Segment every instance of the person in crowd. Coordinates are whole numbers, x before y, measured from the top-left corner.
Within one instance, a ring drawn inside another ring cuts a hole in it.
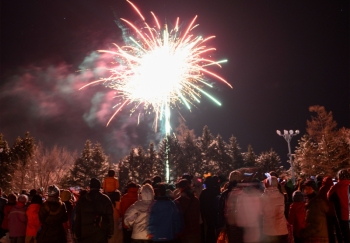
[[[8,217],[11,210],[16,204],[17,202],[17,197],[14,193],[10,193],[8,196],[8,201],[6,205],[5,203],[4,210],[4,218],[1,227],[5,235],[9,230],[8,221]]]
[[[162,182],[162,178],[159,176],[157,175],[153,177],[152,180],[152,186],[154,190],[155,194],[155,200],[156,198],[159,193],[157,192],[158,188],[156,186],[157,184]]]
[[[124,224],[125,214],[128,208],[138,200],[138,192],[139,188],[137,184],[133,182],[129,182],[127,185],[127,193],[122,196],[120,206],[120,213],[122,218],[123,232],[123,242],[126,243],[130,243],[131,241],[132,230],[129,228]]]
[[[113,207],[112,202],[107,195],[100,193],[101,183],[97,178],[92,178],[89,184],[90,190],[85,196],[81,196],[78,201],[76,207],[76,216],[74,226],[74,232],[77,239],[82,242],[87,243],[107,243],[109,238],[111,238],[114,232]]]
[[[72,226],[72,232],[74,236],[75,234],[75,227],[76,211],[76,205],[75,206],[73,209],[71,219],[72,224],[71,228]],[[87,196],[85,195],[89,192],[85,189],[81,189],[78,194],[76,198],[77,198],[76,204],[78,203],[77,202],[82,198]]]
[[[331,187],[327,195],[328,199],[333,202],[337,218],[338,218],[343,239],[343,242],[350,242],[349,217],[349,193],[350,177],[350,173],[346,169],[342,169],[337,173],[337,177],[338,181],[336,184]]]
[[[276,243],[286,243],[288,240],[288,236],[287,221],[284,213],[285,209],[284,196],[278,189],[278,181],[275,176],[271,176],[264,180],[265,190],[261,198],[261,202],[263,221],[263,226],[262,228],[263,232],[264,242],[269,243]]]
[[[260,191],[256,188],[258,184],[250,181],[251,179],[243,181],[245,185],[241,191],[242,192],[237,195],[237,199],[235,211],[235,220],[237,227],[243,228],[243,243],[256,243],[260,242],[260,238],[261,234],[260,229],[261,202],[260,200],[261,196]]]
[[[42,200],[41,196],[37,195],[33,195],[31,202],[27,209],[26,213],[28,221],[27,222],[26,231],[25,236],[26,234],[25,241],[27,243],[36,243],[36,237],[41,225],[39,218],[39,213],[42,202]]]
[[[242,228],[238,227],[236,224],[234,216],[235,216],[235,212],[237,197],[241,192],[241,188],[237,187],[237,185],[243,178],[242,174],[238,171],[232,171],[229,175],[229,181],[227,187],[227,189],[222,192],[219,199],[218,214],[218,223],[219,228],[223,228],[225,226],[227,230],[228,239],[230,243],[236,242],[238,243],[243,242],[243,232]]]
[[[217,202],[217,197],[220,193],[220,188],[218,180],[218,177],[214,176],[208,176],[205,181],[206,188],[202,192],[199,199],[200,201],[200,207],[202,219],[206,230],[206,236],[205,243],[215,243],[219,232],[217,221],[217,215],[218,211],[216,206]]]
[[[183,231],[180,238],[182,243],[200,243],[201,232],[200,225],[200,204],[199,200],[195,195],[193,190],[190,185],[191,180],[186,179],[182,179],[178,184],[180,191],[180,195],[175,201],[179,206],[184,222]]]
[[[157,187],[159,194],[155,202],[151,205],[149,218],[147,230],[148,232],[148,238],[154,242],[173,242],[178,238],[182,228],[180,213],[176,205],[170,198],[166,196],[166,185],[163,183],[158,183]]]
[[[36,189],[31,189],[29,193],[28,199],[28,203],[30,204],[32,199],[37,193]]]
[[[319,189],[319,197],[323,199],[327,204],[329,208],[326,218],[327,218],[328,235],[329,241],[330,243],[334,243],[336,242],[336,238],[334,234],[335,231],[337,233],[336,234],[338,242],[342,242],[342,238],[339,224],[338,220],[336,216],[333,202],[329,201],[327,197],[327,194],[330,189],[333,185],[333,182],[332,177],[327,176],[323,178],[322,185]]]
[[[132,237],[132,243],[151,243],[147,236],[149,234],[147,230],[148,224],[150,206],[154,199],[154,190],[150,184],[146,184],[141,187],[139,196],[139,200],[137,201],[126,210],[124,217],[124,222],[125,226],[132,230],[131,239]]]
[[[7,199],[3,197],[2,188],[0,188],[0,240],[5,234],[5,233],[1,226],[4,219],[4,211],[5,205],[6,205],[8,201]]]
[[[323,178],[325,178],[321,175],[318,175],[315,177],[317,190],[318,192],[322,186],[323,182]]]
[[[48,188],[47,199],[41,206],[39,212],[39,218],[41,225],[41,229],[37,237],[37,243],[67,243],[65,231],[63,225],[63,223],[67,222],[68,218],[67,211],[65,205],[61,200],[60,195],[60,189],[55,185],[50,185]]]
[[[115,171],[113,170],[109,170],[108,172],[108,176],[104,179],[103,183],[103,187],[102,185],[105,194],[110,198],[114,206],[115,206],[116,202],[120,200],[120,193],[116,191],[119,189],[119,181],[115,176]]]
[[[304,196],[301,191],[295,191],[292,195],[292,197],[293,203],[290,205],[288,217],[288,221],[293,227],[293,234],[295,243],[303,243],[300,233],[303,228],[305,228],[305,222],[306,212],[305,205]]]
[[[68,238],[72,238],[72,233],[71,229],[72,223],[72,215],[74,206],[73,203],[72,199],[72,195],[70,191],[63,189],[65,190],[61,190],[60,194],[61,200],[65,205],[67,212],[68,217],[68,221],[64,223],[64,228],[66,232],[67,238],[68,241]]]
[[[12,208],[8,216],[9,238],[10,236],[11,243],[23,243],[25,242],[26,230],[27,219],[26,212],[26,204],[28,201],[28,196],[23,194],[21,194],[18,198],[16,205],[12,207]]]
[[[311,179],[304,181],[303,187],[303,191],[306,198],[306,202],[305,206],[306,210],[305,224],[305,228],[301,230],[300,236],[303,238],[303,243],[312,243],[316,242],[321,243],[328,243],[329,241],[328,236],[328,232],[326,216],[329,208],[326,202],[317,195],[316,191],[317,187],[315,181]]]

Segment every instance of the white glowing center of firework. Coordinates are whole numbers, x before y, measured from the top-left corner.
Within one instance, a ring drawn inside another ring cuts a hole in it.
[[[189,70],[187,65],[186,54],[183,52],[172,53],[166,46],[162,46],[142,56],[139,66],[134,70],[134,74],[126,86],[125,93],[129,93],[129,97],[135,100],[146,101],[155,105],[164,100],[176,97],[178,92],[182,89],[181,81],[183,81]]]

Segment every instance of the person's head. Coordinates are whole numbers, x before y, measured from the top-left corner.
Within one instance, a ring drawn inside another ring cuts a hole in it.
[[[321,175],[316,175],[316,181],[318,182],[322,182],[323,180],[323,176]]]
[[[314,180],[310,179],[308,179],[308,180],[304,182],[303,187],[303,191],[305,195],[308,195],[314,193],[316,189],[316,184]]]
[[[71,192],[68,190],[62,190],[60,196],[62,201],[64,202],[68,202],[71,198]]]
[[[271,176],[271,177],[266,178],[264,182],[265,188],[276,187],[277,189],[278,185],[278,180],[275,176]]]
[[[39,195],[35,195],[32,197],[31,204],[42,204],[42,197]]]
[[[9,204],[13,204],[17,202],[17,197],[14,193],[10,193],[8,196],[8,202]]]
[[[165,183],[158,183],[156,186],[157,191],[156,189],[156,191],[158,195],[155,196],[157,196],[160,197],[158,196],[164,197],[162,196],[166,196],[166,191],[167,187]]]
[[[99,179],[95,178],[91,178],[89,185],[90,189],[95,190],[99,190],[101,187],[101,183]]]
[[[152,180],[148,179],[147,179],[141,184],[143,185],[150,184],[151,185],[152,184]]]
[[[20,203],[26,204],[28,201],[28,196],[24,194],[23,194],[19,195],[17,202],[18,201]]]
[[[115,175],[115,171],[113,170],[109,170],[108,173],[108,177],[114,177]]]
[[[350,174],[348,170],[344,169],[340,170],[339,170],[337,174],[337,177],[339,181],[344,180],[350,180]]]
[[[229,175],[229,182],[235,182],[237,183],[241,181],[242,180],[242,176],[241,172],[237,171],[232,171]]]
[[[134,182],[132,181],[127,184],[127,189],[134,188],[138,188],[138,185]]]
[[[304,196],[301,191],[297,191],[299,190],[293,192],[292,197],[293,202],[303,202],[304,200]]]
[[[50,185],[48,188],[48,198],[51,199],[49,198],[54,199],[58,199],[60,196],[60,189],[55,185]]]
[[[323,178],[322,182],[322,186],[326,186],[330,188],[332,185],[333,187],[333,181],[332,177],[327,176]]]
[[[181,193],[183,191],[190,186],[190,184],[187,179],[182,179],[177,183],[177,187],[180,189]]]
[[[146,184],[142,186],[140,190],[140,196],[142,200],[147,200],[145,201],[153,200],[154,198],[154,191],[151,185],[150,184]]]
[[[32,197],[37,194],[37,193],[36,189],[31,189],[29,193],[29,196]]]
[[[157,175],[158,176],[154,176],[152,180],[153,180],[153,183],[151,184],[156,185],[157,183],[161,183],[162,182],[162,178],[161,177]]]
[[[275,177],[278,178],[278,174],[274,171],[270,171],[269,173],[270,175]]]
[[[190,185],[192,182],[193,176],[189,174],[186,173],[182,175],[182,179],[186,179],[189,183]]]

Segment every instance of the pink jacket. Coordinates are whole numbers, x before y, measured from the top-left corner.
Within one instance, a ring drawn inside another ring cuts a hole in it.
[[[40,205],[38,204],[31,204],[28,208],[26,212],[27,218],[28,218],[26,230],[26,236],[36,236],[39,229],[41,225],[38,214],[40,209]]]
[[[12,237],[18,237],[25,236],[26,234],[26,226],[27,222],[26,209],[24,204],[20,202],[17,202],[17,203],[11,210],[8,216],[8,220],[9,236]]]

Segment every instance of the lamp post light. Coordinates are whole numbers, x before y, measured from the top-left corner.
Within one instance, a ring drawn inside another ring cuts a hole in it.
[[[283,135],[280,130],[278,130],[276,131],[278,135],[284,137],[284,138],[287,142],[288,146],[288,156],[290,160],[289,162],[291,166],[291,169],[292,181],[294,185],[295,183],[294,167],[293,160],[291,152],[290,142],[292,138],[300,133],[299,130],[294,130],[296,131],[290,130],[289,131],[285,130],[283,131]]]

